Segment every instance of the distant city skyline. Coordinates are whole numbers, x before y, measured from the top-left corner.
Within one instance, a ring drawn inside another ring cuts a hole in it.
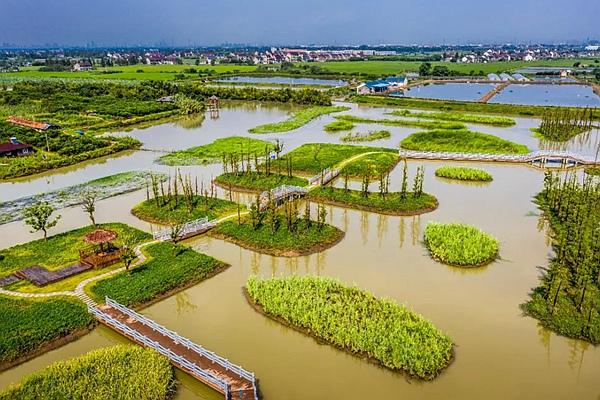
[[[172,0],[168,2],[157,0],[102,0],[92,3],[70,0],[51,2],[36,0],[2,0],[2,11],[0,15],[0,44],[8,43],[23,47],[52,45],[67,46],[82,46],[94,44],[98,46],[205,46],[232,43],[255,45],[377,45],[386,44],[409,45],[532,43],[582,43],[600,38],[598,19],[600,12],[600,0],[574,0],[566,4],[557,0],[506,0],[502,2],[457,0],[450,2],[439,0],[423,0],[403,3],[390,0],[363,1],[351,0],[308,0],[292,3],[269,0],[222,0],[208,2],[204,0]]]

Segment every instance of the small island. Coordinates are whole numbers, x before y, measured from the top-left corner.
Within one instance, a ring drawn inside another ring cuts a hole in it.
[[[372,294],[355,287],[346,287],[336,280],[311,276],[292,276],[283,278],[261,279],[251,276],[245,288],[248,301],[258,312],[308,335],[356,356],[368,359],[391,370],[404,372],[411,376],[426,380],[434,379],[453,359],[453,345],[451,339],[428,321],[418,314],[390,300],[376,298]]]
[[[311,121],[323,115],[345,111],[349,110],[349,107],[343,106],[315,106],[313,107],[306,108],[296,112],[288,119],[284,121],[262,125],[250,129],[248,132],[258,134],[285,132],[297,129],[307,124]]]
[[[214,183],[218,186],[225,189],[255,193],[259,193],[264,191],[273,189],[279,186],[285,185],[298,186],[303,187],[308,185],[308,179],[276,173],[268,173],[252,171],[253,172],[229,172],[219,175],[214,179]]]
[[[478,182],[489,182],[493,180],[493,176],[486,171],[478,168],[462,167],[444,166],[439,168],[435,172],[435,176],[448,179],[463,181]]]
[[[434,222],[430,222],[425,229],[424,242],[429,251],[432,258],[448,265],[462,267],[478,267],[486,265],[493,261],[498,257],[499,247],[499,243],[497,239],[490,235],[470,225],[456,223],[444,224]]]
[[[403,149],[419,151],[448,152],[476,153],[483,154],[525,154],[529,152],[528,148],[524,145],[515,143],[490,134],[481,133],[463,129],[450,130],[446,129],[439,129],[430,131],[418,132],[410,135],[401,141],[400,145]]]

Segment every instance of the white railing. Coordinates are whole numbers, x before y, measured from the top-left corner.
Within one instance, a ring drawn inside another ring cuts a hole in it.
[[[192,221],[188,222],[182,225],[178,234],[178,238],[184,237],[194,233],[199,232],[210,229],[216,226],[216,221],[209,221],[207,217],[205,217]],[[172,239],[172,235],[173,227],[169,227],[164,229],[153,232],[153,238],[156,240],[166,241]]]
[[[131,318],[170,338],[176,343],[180,344],[193,351],[205,357],[211,361],[247,380],[253,384],[255,393],[256,393],[256,382],[255,375],[239,366],[232,363],[228,360],[210,351],[182,336],[158,324],[154,321],[122,305],[107,297],[105,298],[106,304],[126,315]]]
[[[340,174],[340,170],[336,169],[332,170],[330,168],[326,168],[326,169],[322,171],[316,175],[310,178],[309,179],[309,185],[317,184],[321,185],[325,185]]]
[[[400,157],[427,159],[452,160],[471,160],[519,162],[533,162],[543,160],[559,160],[566,163],[585,164],[600,164],[600,160],[574,153],[564,151],[542,150],[535,151],[527,154],[515,155],[491,154],[467,153],[438,152],[420,151],[415,151],[399,150]]]
[[[277,201],[281,199],[285,199],[291,197],[300,197],[305,195],[309,190],[303,187],[289,185],[282,185],[268,191],[265,191],[260,194],[260,208],[261,210],[265,209],[268,205],[269,199],[273,201]]]
[[[99,319],[142,344],[155,350],[194,374],[219,388],[228,396],[230,392],[230,385],[223,380],[213,376],[192,362],[179,355],[175,354],[172,350],[166,348],[159,343],[147,337],[93,306],[88,306],[88,311]]]

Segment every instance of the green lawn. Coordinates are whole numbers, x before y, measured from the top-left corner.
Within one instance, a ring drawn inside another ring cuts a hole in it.
[[[80,400],[104,400],[109,399],[132,400],[166,400],[172,397],[176,390],[176,384],[174,370],[168,359],[153,350],[131,345],[123,345],[99,349],[69,360],[56,362],[41,370],[25,377],[19,382],[11,386],[0,394],[0,400],[18,399],[23,400],[59,399]]]
[[[307,180],[303,178],[274,173],[269,174],[257,172],[245,172],[243,173],[225,173],[215,178],[215,183],[226,189],[231,185],[232,189],[243,189],[251,191],[260,191],[260,192],[272,189],[282,185],[290,185],[303,187],[309,184]]]
[[[309,192],[308,197],[310,200],[337,205],[344,207],[352,208],[380,213],[390,215],[417,215],[434,210],[438,205],[437,199],[432,195],[424,193],[416,198],[411,191],[407,193],[404,198],[399,192],[388,193],[384,197],[377,193],[369,193],[368,197],[364,197],[360,191],[356,190],[345,190],[341,188],[323,187],[319,187]]]
[[[399,370],[422,379],[433,379],[449,364],[453,356],[453,345],[451,339],[427,320],[404,305],[399,305],[392,300],[376,298],[370,293],[353,286],[348,287],[333,279],[311,276],[291,276],[282,278],[260,279],[252,276],[248,281],[246,287],[250,303],[256,304],[261,312],[274,317],[318,339],[363,358],[369,357],[384,366],[393,370]]]
[[[435,130],[431,131],[418,132],[411,135],[402,140],[400,144],[401,148],[411,150],[424,151],[476,153],[491,154],[527,154],[529,151],[525,145],[514,143],[496,136],[467,130]]]
[[[144,263],[130,270],[96,282],[86,289],[97,301],[104,301],[105,295],[122,304],[129,306],[137,306],[153,300],[169,292],[204,280],[227,267],[225,263],[181,245],[174,246],[172,243],[162,242],[150,245],[143,250],[149,259]]]
[[[90,326],[94,321],[83,302],[70,298],[28,299],[17,298],[0,295],[0,351],[0,363],[9,362],[25,355],[54,340]]]
[[[175,196],[165,197],[159,196],[158,198],[147,200],[135,206],[132,210],[132,214],[145,221],[166,225],[182,223],[206,217],[211,220],[237,212],[238,208],[237,203],[217,198],[213,198],[197,195],[193,196],[193,204],[190,210],[183,194],[177,196],[177,202]],[[240,206],[244,210],[245,206]]]
[[[271,151],[274,147],[272,143],[267,141],[257,139],[235,136],[221,138],[216,140],[210,144],[194,147],[184,150],[172,152],[162,156],[155,161],[158,163],[173,166],[178,166],[195,165],[221,161],[223,156],[227,154],[235,154],[239,155],[256,154],[262,157],[265,153],[265,149]]]
[[[299,128],[307,124],[311,121],[323,115],[345,111],[349,110],[349,107],[341,106],[315,106],[298,111],[292,114],[290,118],[284,121],[262,125],[249,129],[249,132],[258,134],[284,132],[294,130]]]

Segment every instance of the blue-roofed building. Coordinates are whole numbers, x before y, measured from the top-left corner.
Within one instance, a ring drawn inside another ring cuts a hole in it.
[[[390,90],[390,88],[407,86],[408,80],[407,78],[403,76],[398,76],[396,77],[388,77],[384,79],[380,80],[369,81],[362,84],[357,87],[357,93],[360,94],[381,93],[386,92]]]

